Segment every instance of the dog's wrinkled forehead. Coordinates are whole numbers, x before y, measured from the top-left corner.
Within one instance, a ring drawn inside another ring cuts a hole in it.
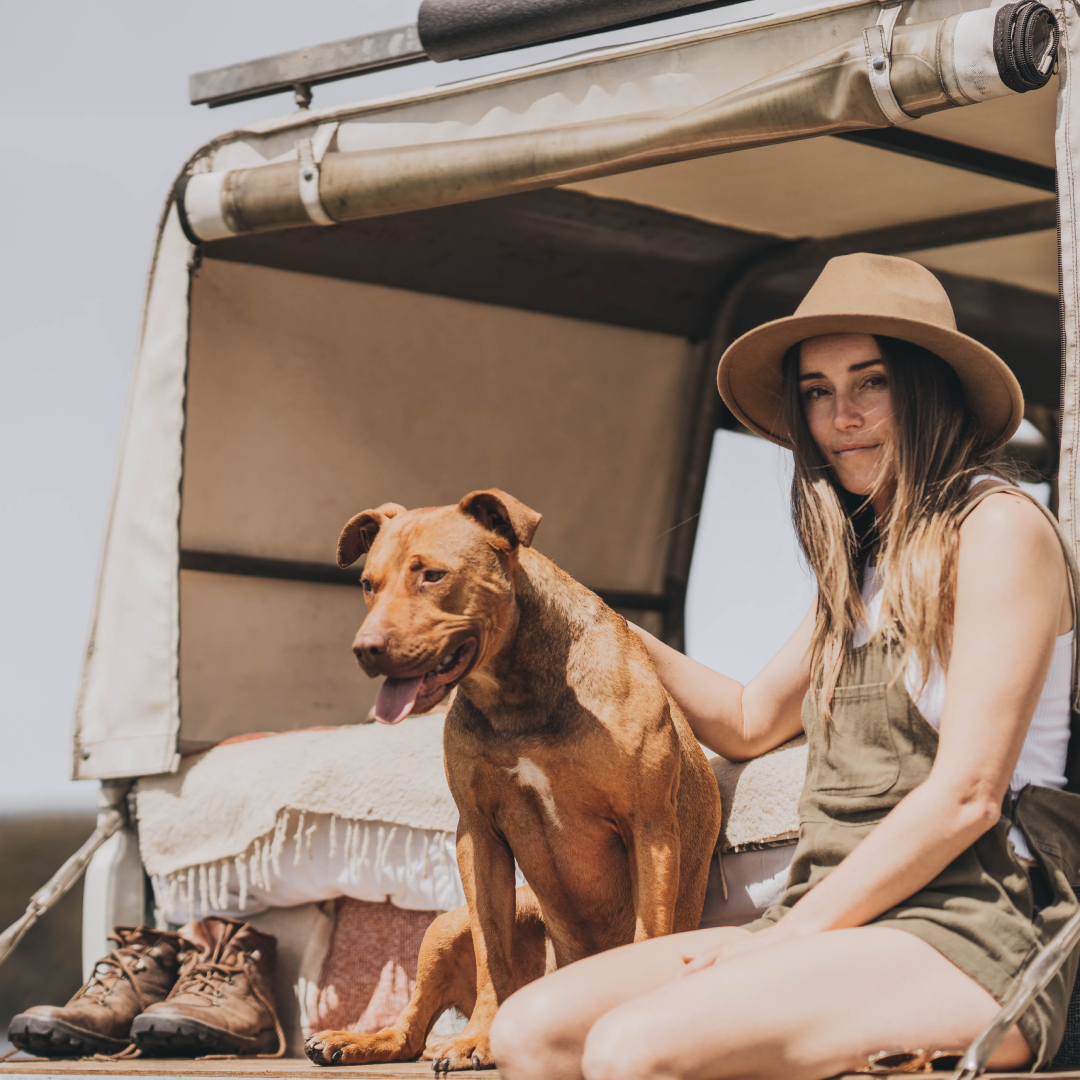
[[[474,519],[462,514],[456,506],[412,510],[387,521],[372,541],[365,568],[368,574],[379,574],[390,567],[408,564],[416,561],[427,566],[437,563],[448,567],[474,562],[491,554],[484,528]]]
[[[356,515],[346,523],[338,542],[337,560],[340,566],[347,567],[369,551],[368,569],[386,558],[400,559],[423,554],[417,549],[426,547],[448,559],[453,552],[462,557],[471,548],[506,553],[514,552],[520,546],[529,546],[542,516],[499,489],[471,492],[456,505],[408,511],[400,504],[388,503]]]

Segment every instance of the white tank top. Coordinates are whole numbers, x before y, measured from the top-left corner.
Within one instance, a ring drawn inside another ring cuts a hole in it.
[[[1057,637],[1051,664],[1010,784],[1014,795],[1029,783],[1062,790],[1067,782],[1064,774],[1070,731],[1070,706],[1075,628]],[[936,660],[932,664],[930,675],[922,689],[921,667],[916,657],[911,657],[905,671],[905,687],[922,716],[939,731],[945,696],[946,674]],[[875,567],[868,566],[864,574],[862,594],[870,626],[876,628],[879,622],[882,600],[881,585]],[[1014,826],[1009,834],[1017,854],[1031,860],[1033,856],[1020,830]],[[859,626],[854,636],[853,646],[858,647],[869,641],[871,634],[868,626]]]

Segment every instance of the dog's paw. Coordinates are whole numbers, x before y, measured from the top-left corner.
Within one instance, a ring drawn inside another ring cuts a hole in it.
[[[304,1050],[309,1059],[319,1066],[348,1065],[382,1063],[395,1060],[404,1060],[400,1040],[381,1033],[366,1035],[340,1031],[326,1030],[312,1034],[305,1042]]]
[[[476,1070],[494,1067],[495,1063],[491,1051],[489,1040],[486,1034],[471,1036],[467,1029],[458,1035],[428,1048],[423,1057],[432,1060],[432,1069],[436,1074],[457,1070]]]

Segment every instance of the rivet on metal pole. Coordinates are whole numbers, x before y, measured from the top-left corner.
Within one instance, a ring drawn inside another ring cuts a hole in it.
[[[301,110],[307,110],[310,106],[313,96],[311,84],[303,83],[295,83],[293,86],[297,107]]]

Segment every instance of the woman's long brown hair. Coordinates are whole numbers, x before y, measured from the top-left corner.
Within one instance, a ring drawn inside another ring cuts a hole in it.
[[[914,654],[926,681],[934,659],[947,668],[953,622],[959,538],[957,516],[975,476],[990,471],[1001,472],[991,453],[981,447],[982,435],[976,417],[966,406],[960,381],[953,369],[936,355],[916,345],[892,338],[876,337],[886,368],[895,417],[893,496],[884,520],[875,521],[869,497],[855,497],[841,488],[809,432],[799,388],[799,346],[790,349],[784,360],[785,423],[793,441],[795,466],[791,492],[792,517],[799,542],[818,583],[816,616],[811,648],[811,677],[824,715],[828,718],[844,659],[852,647],[855,630],[867,618],[860,587],[865,564],[872,560],[882,586],[881,616],[873,638],[901,647],[897,675]]]

